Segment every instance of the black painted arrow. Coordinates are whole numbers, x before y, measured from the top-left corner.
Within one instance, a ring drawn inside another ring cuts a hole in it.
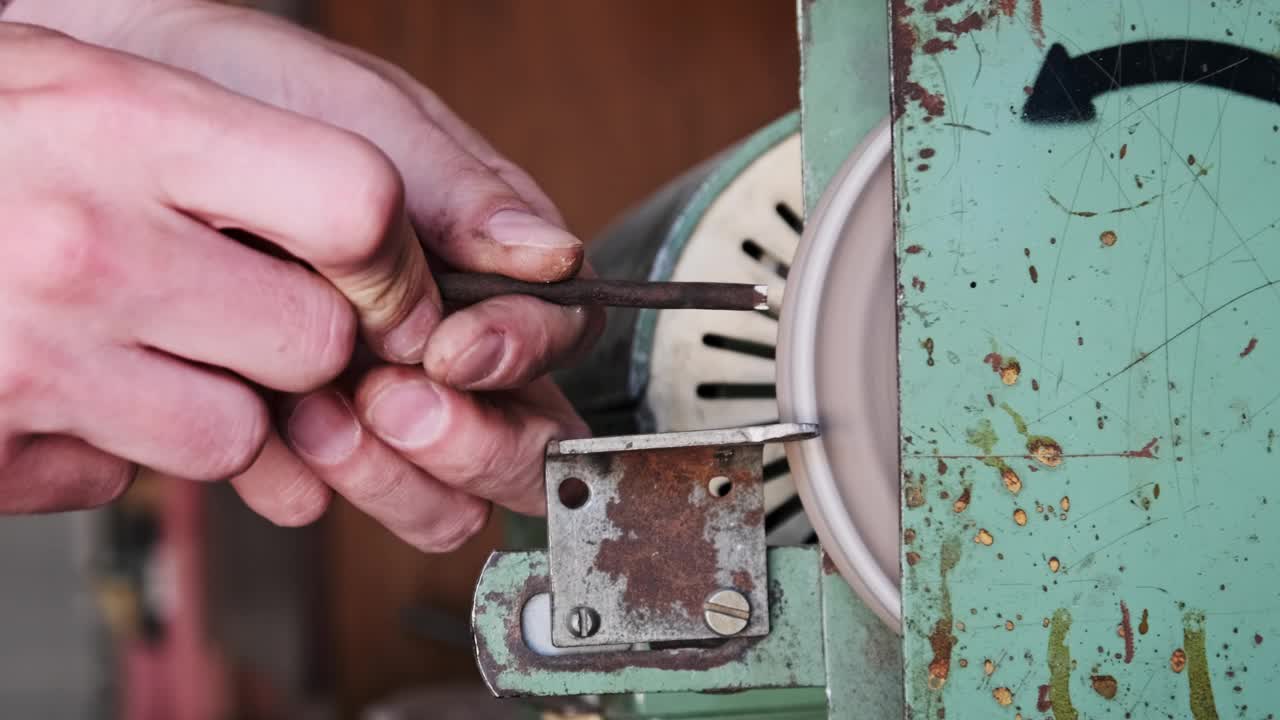
[[[1074,57],[1059,43],[1050,48],[1023,109],[1022,119],[1032,122],[1080,122],[1095,119],[1095,110],[1092,100],[1103,93],[1135,85],[1159,83],[1179,83],[1208,85],[1280,104],[1280,59],[1247,48],[1211,41],[1186,39],[1141,41],[1096,50]]]

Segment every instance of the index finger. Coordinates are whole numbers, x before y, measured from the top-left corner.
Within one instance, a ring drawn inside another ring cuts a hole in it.
[[[174,88],[175,82],[153,83],[167,112],[166,122],[180,124],[182,133],[148,132],[153,175],[159,183],[159,190],[170,206],[218,228],[239,228],[269,240],[310,265],[333,284],[355,307],[367,340],[385,358],[400,362],[420,362],[426,338],[441,316],[440,301],[422,249],[404,210],[404,186],[394,165],[375,145],[353,133],[241,96],[192,75],[186,81],[201,88]],[[177,139],[156,147],[155,137]]]

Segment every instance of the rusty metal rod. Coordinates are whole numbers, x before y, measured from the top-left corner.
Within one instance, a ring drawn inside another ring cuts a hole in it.
[[[516,294],[533,296],[556,304],[664,309],[765,310],[769,307],[767,286],[746,284],[691,282],[652,282],[578,278],[552,283],[530,283],[495,275],[463,273],[451,273],[437,276],[436,280],[446,304],[458,306],[473,304],[495,296]]]

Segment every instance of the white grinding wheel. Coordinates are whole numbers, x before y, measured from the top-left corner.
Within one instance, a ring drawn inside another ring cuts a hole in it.
[[[772,423],[778,419],[775,383],[775,348],[779,319],[768,313],[684,310],[658,313],[653,336],[650,375],[645,398],[657,432],[678,431]],[[802,199],[800,137],[794,132],[760,154],[711,202],[693,230],[672,271],[670,280],[769,284],[772,294],[784,284],[800,239]],[[798,498],[783,449],[777,446],[765,447],[765,521],[769,543],[777,545],[812,542],[813,529]]]
[[[899,488],[896,307],[890,126],[887,119],[863,141],[841,168],[810,217],[791,272],[779,335],[778,398],[783,422],[817,422],[822,429],[820,438],[788,445],[787,452],[802,502],[826,552],[862,599],[895,631],[902,632],[899,551]]]

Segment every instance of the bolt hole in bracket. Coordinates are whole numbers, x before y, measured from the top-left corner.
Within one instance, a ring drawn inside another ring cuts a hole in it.
[[[764,523],[763,444],[815,437],[816,425],[778,424],[765,426],[552,442],[547,451],[546,464],[552,644],[557,648],[714,640],[725,637],[757,637],[769,633],[769,606]]]
[[[570,477],[561,481],[556,489],[559,502],[567,509],[575,510],[584,506],[590,498],[590,487],[580,479],[575,477]]]

